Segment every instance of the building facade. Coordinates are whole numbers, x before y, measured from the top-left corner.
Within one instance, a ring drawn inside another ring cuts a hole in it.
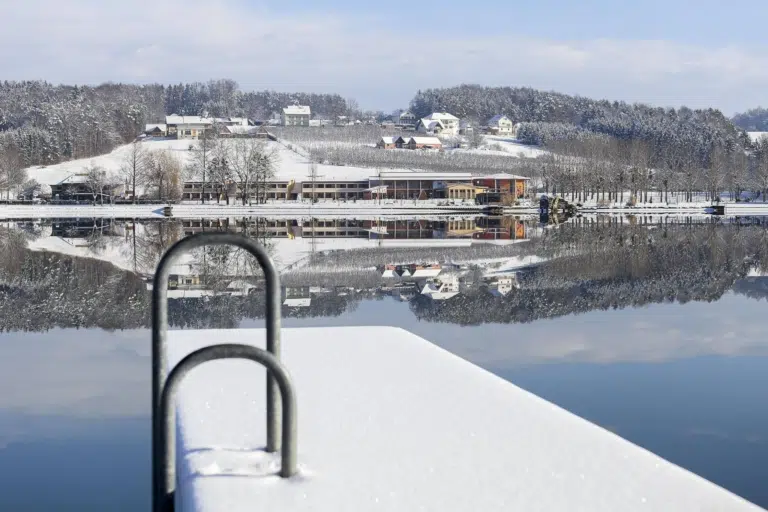
[[[283,108],[282,117],[282,122],[283,126],[300,126],[309,127],[310,124],[311,110],[309,106],[302,106],[294,105]]]
[[[491,134],[509,136],[513,135],[514,131],[514,125],[511,119],[504,115],[497,115],[488,120],[488,130]]]

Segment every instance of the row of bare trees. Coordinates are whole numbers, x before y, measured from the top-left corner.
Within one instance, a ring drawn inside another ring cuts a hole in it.
[[[204,131],[202,136],[192,148],[193,155],[185,170],[186,180],[201,184],[201,200],[204,204],[208,190],[213,190],[218,202],[223,198],[229,204],[230,199],[239,197],[244,206],[253,200],[260,204],[267,201],[267,181],[274,178],[279,161],[277,149],[261,139],[248,137],[238,138],[217,137],[215,130]]]
[[[134,204],[139,196],[137,192],[139,187],[144,187],[144,196],[177,202],[181,198],[183,182],[183,165],[179,158],[167,150],[149,151],[144,147],[142,142],[133,142],[129,147],[121,167],[121,176],[109,177],[99,166],[90,166],[87,170],[87,184],[95,195],[106,184],[117,184],[122,177],[126,186],[126,192],[131,194]]]
[[[541,182],[546,193],[563,194],[577,201],[592,200],[622,203],[626,201],[649,202],[655,196],[657,201],[693,201],[696,197],[714,201],[723,192],[728,192],[733,197],[739,197],[743,191],[765,191],[768,187],[768,144],[751,156],[740,147],[714,142],[706,154],[696,155],[682,147],[665,158],[659,158],[652,145],[641,139],[622,140],[607,136],[590,137],[552,142],[549,146],[552,152],[538,159]]]

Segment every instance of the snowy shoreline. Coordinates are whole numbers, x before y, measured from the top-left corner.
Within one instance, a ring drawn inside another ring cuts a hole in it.
[[[142,218],[165,217],[164,208],[171,206],[171,218],[237,216],[319,216],[326,215],[341,216],[361,214],[374,215],[415,215],[419,214],[442,215],[483,215],[489,213],[489,208],[477,205],[454,205],[416,204],[412,202],[368,203],[317,203],[312,205],[305,203],[272,203],[257,205],[218,205],[214,204],[132,205],[0,205],[0,218],[51,218],[74,217],[113,218]],[[609,207],[583,206],[578,212],[584,214],[645,214],[649,213],[670,214],[711,213],[711,206],[700,205],[640,205],[633,207]],[[505,207],[500,210],[507,215],[536,215],[540,211],[535,207]],[[768,204],[750,204],[749,215],[758,212],[768,215]]]

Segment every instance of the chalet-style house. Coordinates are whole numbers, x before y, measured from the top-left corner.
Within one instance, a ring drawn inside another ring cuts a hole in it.
[[[514,133],[514,124],[506,115],[497,115],[488,120],[488,132],[495,135],[512,136]]]
[[[282,112],[282,126],[301,126],[308,127],[311,115],[311,110],[309,106],[292,105],[284,108]]]
[[[396,148],[396,143],[394,142],[398,139],[395,137],[383,137],[377,142],[376,147],[382,149],[392,149]]]
[[[417,122],[417,117],[408,110],[400,112],[394,120],[396,125],[399,125],[405,127],[414,127]]]
[[[436,137],[411,137],[408,141],[406,147],[411,150],[420,149],[442,149],[442,142]]]
[[[145,126],[144,135],[151,137],[161,137],[163,138],[167,136],[167,126],[163,122],[158,124],[146,124]]]
[[[383,137],[377,142],[376,147],[382,149],[393,149],[397,148],[402,149],[442,149],[443,146],[441,141],[436,137],[401,137]]]
[[[439,135],[456,136],[459,132],[459,119],[451,114],[444,112],[437,112],[419,120],[415,129],[421,133],[433,135]]]

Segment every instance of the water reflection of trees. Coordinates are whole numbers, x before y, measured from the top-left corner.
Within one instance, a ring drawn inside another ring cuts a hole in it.
[[[473,293],[465,293],[444,301],[434,301],[418,295],[411,303],[411,309],[419,318],[427,321],[456,323],[466,325],[484,323],[516,323],[591,311],[613,309],[667,302],[715,301],[742,279],[752,267],[765,270],[768,266],[768,234],[763,228],[713,224],[704,226],[661,226],[653,227],[601,226],[574,228],[568,227],[553,232],[541,242],[538,248],[539,254],[553,259],[518,276],[521,287],[504,297],[493,296],[484,290]]]
[[[0,236],[0,331],[43,331],[57,327],[98,327],[111,330],[146,326],[148,322],[148,306],[146,290],[143,281],[132,273],[118,269],[107,262],[86,258],[75,258],[55,253],[27,251],[23,234],[4,232]]]
[[[600,309],[612,309],[666,302],[713,301],[731,289],[751,297],[768,297],[768,286],[760,280],[743,279],[751,267],[768,272],[768,232],[763,227],[714,224],[693,226],[567,225],[547,231],[546,236],[512,248],[483,248],[483,256],[537,255],[547,261],[518,275],[520,288],[502,297],[490,294],[477,277],[458,296],[441,301],[418,295],[409,304],[414,314],[427,321],[464,324],[525,322]],[[164,251],[185,234],[179,222],[155,222],[120,234],[123,248],[135,263],[136,272],[120,269],[108,261],[26,250],[27,241],[39,235],[34,230],[0,229],[0,330],[47,330],[55,327],[148,328],[150,324],[150,295],[143,275],[153,271]],[[380,272],[364,268],[396,259],[425,258],[424,248],[380,251],[367,249],[315,255],[319,267],[296,269],[283,276],[284,285],[298,287],[321,287],[307,307],[282,307],[284,317],[317,317],[340,316],[354,309],[362,300],[385,297]],[[217,296],[168,300],[170,325],[185,328],[229,328],[239,326],[243,320],[264,318],[264,293],[259,266],[249,254],[231,247],[208,247],[191,255],[190,268],[203,277],[204,285],[220,290],[233,279],[246,278],[257,287],[247,296]],[[428,253],[439,260],[477,257],[470,248],[434,248]],[[88,242],[104,254],[114,242],[102,233],[109,241]],[[245,232],[271,248],[271,239],[257,230]]]

